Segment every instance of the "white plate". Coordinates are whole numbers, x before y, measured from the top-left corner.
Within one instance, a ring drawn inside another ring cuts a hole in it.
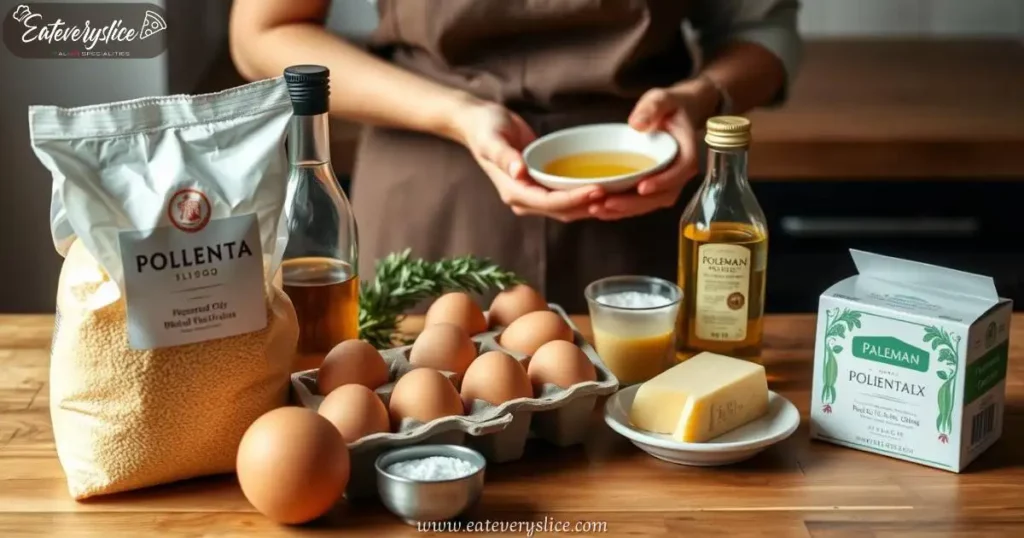
[[[627,124],[610,123],[587,125],[560,130],[537,139],[524,149],[523,157],[531,177],[538,183],[552,190],[570,190],[590,185],[599,185],[606,191],[612,193],[625,191],[632,188],[643,178],[663,168],[675,159],[678,152],[678,144],[670,135],[662,131],[646,133],[634,130]],[[656,164],[648,169],[629,174],[590,179],[569,178],[548,174],[542,171],[552,160],[577,153],[602,151],[624,151],[642,154],[654,160]]]
[[[769,412],[763,417],[705,443],[686,443],[673,440],[670,436],[648,432],[634,427],[629,421],[629,410],[640,385],[633,385],[617,392],[608,399],[605,406],[605,421],[613,430],[627,438],[635,445],[649,454],[662,460],[677,464],[696,466],[715,466],[733,464],[750,458],[770,446],[787,438],[798,428],[800,421],[799,412],[793,404],[777,393],[769,391]]]

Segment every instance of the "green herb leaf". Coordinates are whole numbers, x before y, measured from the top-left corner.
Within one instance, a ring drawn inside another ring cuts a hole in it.
[[[940,350],[938,360],[942,362],[946,362],[950,364],[955,364],[956,360],[955,356],[952,351],[948,348],[944,348]]]
[[[938,377],[943,380],[947,380],[949,376],[947,372],[943,370],[940,370],[936,373]]]
[[[843,347],[838,345],[836,345],[832,347],[832,351],[837,354],[841,353],[843,349]]]
[[[483,293],[491,289],[503,289],[523,282],[517,275],[502,269],[485,258],[465,256],[431,262],[411,257],[411,250],[407,249],[398,253],[392,253],[378,262],[373,280],[364,280],[361,285],[359,301],[359,331],[360,337],[380,349],[407,342],[395,335],[404,314],[422,301],[434,298],[451,291],[461,291],[469,293]]]

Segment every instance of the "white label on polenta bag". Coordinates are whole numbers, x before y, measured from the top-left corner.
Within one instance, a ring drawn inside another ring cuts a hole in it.
[[[739,245],[720,244],[703,244],[698,250],[698,265],[696,287],[695,333],[698,338],[706,340],[727,341],[742,341],[747,335],[747,319],[749,303],[750,263],[750,250]]]
[[[148,349],[188,344],[232,336],[264,329],[267,321],[264,299],[263,260],[257,216],[253,214],[210,220],[209,204],[198,191],[189,190],[176,193],[169,212],[172,225],[147,231],[127,230],[120,233],[119,238],[126,290],[129,343],[133,349]]]

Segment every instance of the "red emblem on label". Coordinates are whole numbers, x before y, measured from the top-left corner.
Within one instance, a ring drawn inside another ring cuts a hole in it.
[[[210,221],[212,210],[210,202],[203,193],[195,189],[181,189],[172,196],[168,205],[168,217],[170,221],[177,229],[190,233],[194,233],[203,229]]]

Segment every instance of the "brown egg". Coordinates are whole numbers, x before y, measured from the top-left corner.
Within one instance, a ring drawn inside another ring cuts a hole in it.
[[[519,398],[528,398],[533,396],[533,390],[525,368],[511,356],[500,351],[490,351],[476,358],[468,369],[462,382],[461,395],[467,414],[470,410],[474,399],[486,401],[493,405],[499,405],[507,401]]]
[[[527,371],[530,380],[535,394],[539,395],[544,384],[549,383],[564,389],[585,381],[596,381],[596,369],[582,350],[571,342],[556,340],[542,345],[531,357]]]
[[[556,313],[548,310],[525,314],[513,322],[500,334],[500,344],[507,349],[532,356],[542,344],[555,340],[573,341],[573,332],[566,322]]]
[[[506,327],[514,321],[524,315],[532,312],[548,310],[547,302],[541,295],[528,285],[521,284],[498,293],[490,305],[488,316],[491,327]]]
[[[349,454],[344,438],[328,420],[309,409],[298,407],[282,407],[266,413],[250,425],[240,443],[236,459],[237,475],[243,494],[257,510],[276,522],[284,524],[299,524],[313,520],[327,512],[341,497],[347,485],[350,474]]]
[[[443,295],[435,300],[428,309],[425,318],[425,326],[441,323],[448,323],[456,325],[462,328],[471,336],[488,330],[487,323],[483,312],[470,295],[460,292],[452,292]]]
[[[378,395],[373,391],[362,385],[354,384],[348,384],[337,388],[328,395],[319,406],[318,413],[329,420],[339,431],[348,443],[352,443],[368,435],[383,432],[389,432],[389,417],[387,409]]]
[[[429,368],[417,368],[400,377],[390,397],[389,412],[392,430],[398,432],[401,421],[405,418],[411,418],[424,423],[443,417],[463,414],[463,406],[460,397],[453,384],[443,375],[437,371]]]
[[[476,347],[468,334],[459,326],[448,323],[439,323],[425,328],[416,339],[411,348],[409,358],[411,364],[418,367],[425,367],[453,372],[461,376],[476,356]]]
[[[347,340],[336,345],[327,355],[319,369],[317,376],[318,389],[321,395],[329,394],[342,385],[353,384],[358,384],[374,390],[389,381],[389,369],[381,354],[368,342],[361,340]]]

